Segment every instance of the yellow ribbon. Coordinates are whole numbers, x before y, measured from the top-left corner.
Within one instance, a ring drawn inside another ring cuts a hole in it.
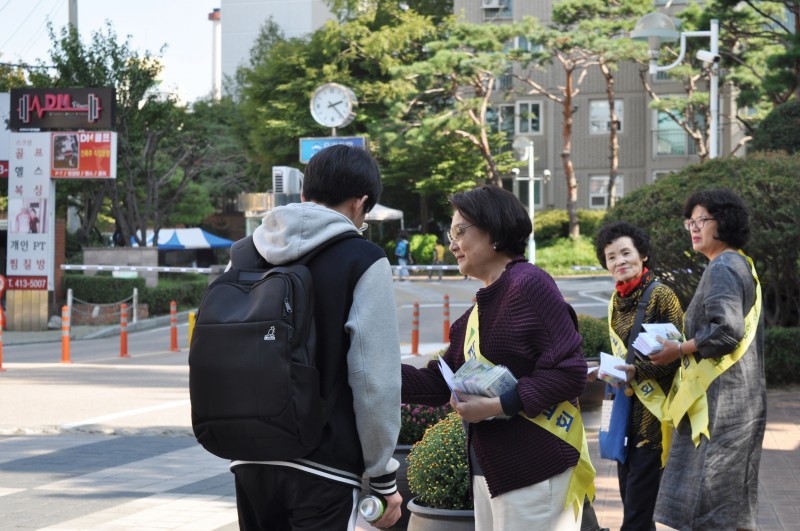
[[[737,362],[747,350],[756,336],[761,311],[762,297],[760,283],[752,260],[740,250],[738,251],[747,261],[756,284],[755,300],[753,306],[744,318],[745,326],[743,338],[732,352],[719,358],[696,360],[694,355],[683,356],[681,361],[683,374],[678,373],[675,378],[664,408],[665,420],[677,427],[684,416],[688,414],[692,432],[692,439],[696,447],[700,442],[700,436],[705,435],[709,440],[707,390],[713,381]]]
[[[572,504],[577,519],[585,498],[593,501],[595,494],[594,480],[596,473],[590,460],[585,432],[580,411],[567,400],[551,407],[532,419],[520,411],[519,415],[567,443],[580,452],[579,462],[573,470],[568,488],[565,509]],[[465,359],[473,358],[488,365],[495,365],[482,355],[480,350],[478,308],[476,303],[468,319],[466,338],[464,345],[464,353]]]
[[[661,468],[665,468],[671,442],[671,424],[664,422],[663,408],[667,398],[660,386],[654,379],[641,380],[636,378],[630,383],[637,397],[642,403],[658,420],[661,424],[662,441]],[[624,343],[612,327],[613,299],[613,294],[608,307],[608,319],[610,340],[612,351],[615,357],[626,360],[627,350]],[[635,337],[629,337],[629,341],[633,341]]]

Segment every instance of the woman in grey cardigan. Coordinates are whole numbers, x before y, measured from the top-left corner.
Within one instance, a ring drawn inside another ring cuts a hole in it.
[[[710,530],[756,529],[758,472],[766,421],[766,397],[763,354],[764,325],[761,316],[761,293],[755,270],[749,258],[740,251],[749,234],[747,211],[741,199],[728,189],[699,191],[690,197],[684,209],[685,226],[691,235],[693,249],[708,257],[709,262],[685,315],[685,342],[664,341],[662,353],[649,357],[655,364],[665,364],[681,357],[681,366],[664,412],[677,427],[659,492],[654,519],[675,529]]]

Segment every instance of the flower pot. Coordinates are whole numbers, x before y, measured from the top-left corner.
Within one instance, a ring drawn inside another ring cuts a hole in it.
[[[475,531],[474,510],[438,509],[423,506],[415,503],[416,498],[412,498],[407,505],[411,515],[407,527],[408,531]]]
[[[583,393],[579,398],[579,404],[582,411],[591,411],[601,409],[603,399],[605,395],[606,383],[605,381],[598,379],[596,381],[587,383],[586,387]],[[587,358],[587,361],[599,361],[599,358]]]

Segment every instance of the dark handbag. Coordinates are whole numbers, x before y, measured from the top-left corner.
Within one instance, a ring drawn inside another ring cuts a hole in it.
[[[603,402],[603,406],[601,426],[599,433],[599,444],[601,458],[625,463],[627,459],[631,417],[632,397],[607,384],[606,391],[606,398]],[[641,329],[645,311],[653,289],[658,282],[652,282],[645,290],[638,304],[637,311],[628,339],[628,349],[625,362],[629,365],[633,363],[635,354],[632,344]]]

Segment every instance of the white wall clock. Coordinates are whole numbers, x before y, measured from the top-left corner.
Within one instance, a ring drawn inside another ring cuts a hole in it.
[[[354,109],[357,105],[357,100],[353,91],[349,88],[336,83],[326,83],[317,88],[311,98],[310,105],[311,114],[315,121],[323,126],[334,128],[343,127],[351,123],[355,117]]]

